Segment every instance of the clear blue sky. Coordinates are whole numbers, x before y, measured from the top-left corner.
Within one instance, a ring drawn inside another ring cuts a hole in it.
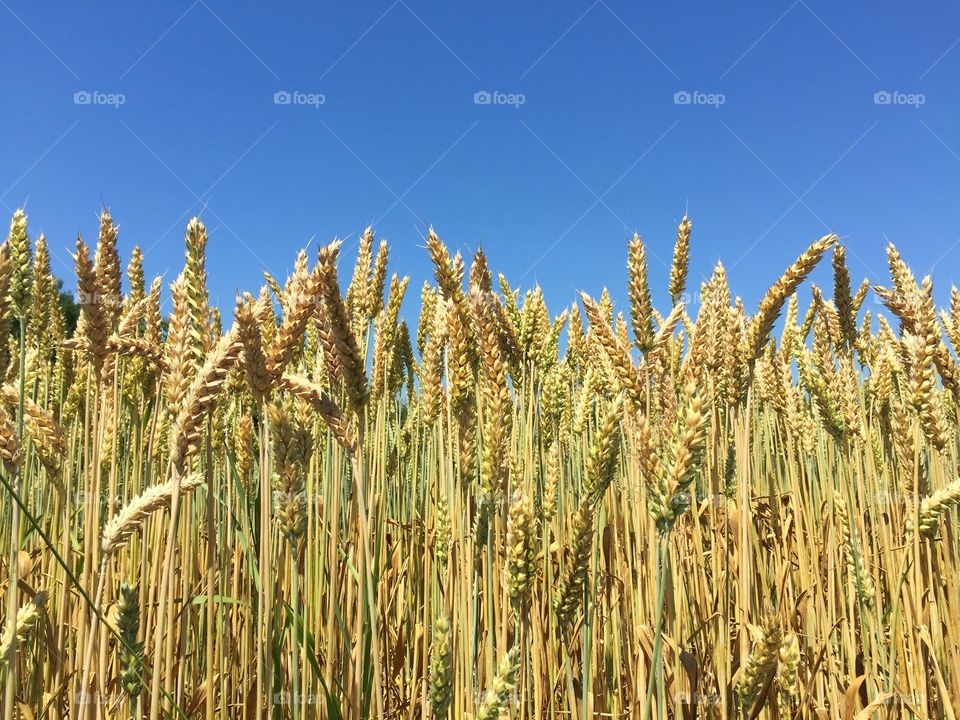
[[[69,251],[77,232],[95,241],[97,213],[105,204],[119,223],[124,259],[135,243],[145,249],[147,275],[162,273],[171,281],[182,264],[182,234],[189,216],[199,213],[211,233],[208,270],[213,298],[228,309],[237,290],[259,288],[263,269],[284,277],[300,246],[347,237],[345,257],[352,262],[358,232],[369,222],[392,246],[391,269],[412,276],[410,304],[431,269],[422,239],[428,224],[466,254],[482,243],[494,268],[525,287],[539,281],[555,312],[581,289],[597,294],[607,284],[619,302],[624,298],[626,240],[636,228],[648,243],[656,299],[662,308],[675,226],[687,206],[694,222],[691,279],[695,284],[722,257],[735,290],[752,309],[765,288],[808,243],[830,230],[844,236],[855,283],[864,275],[885,282],[885,239],[895,241],[919,274],[932,270],[943,303],[960,257],[960,10],[954,2],[925,3],[923,13],[903,2],[839,3],[811,0],[741,3],[638,4],[607,0],[577,3],[435,2],[404,0],[341,4],[211,2],[61,4],[0,0],[4,56],[0,78],[0,203],[4,215],[26,203],[32,235],[45,231],[56,256],[55,271],[73,285]],[[477,92],[503,93],[488,105],[474,102]],[[289,105],[274,102],[277,93],[291,93]]]

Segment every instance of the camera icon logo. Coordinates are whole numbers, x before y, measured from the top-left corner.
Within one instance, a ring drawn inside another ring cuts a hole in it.
[[[487,91],[478,91],[474,93],[474,104],[479,105],[488,105],[492,103],[492,94]]]
[[[683,90],[674,93],[673,102],[677,105],[687,105],[691,104],[692,100],[692,96],[690,92]]]
[[[92,103],[92,94],[87,91],[76,91],[73,96],[73,101],[75,105],[88,105]]]
[[[892,94],[888,91],[883,90],[875,92],[873,97],[875,105],[887,105],[891,104],[892,100]]]
[[[273,100],[274,104],[279,105],[287,105],[291,104],[292,96],[290,92],[281,90],[274,93]]]

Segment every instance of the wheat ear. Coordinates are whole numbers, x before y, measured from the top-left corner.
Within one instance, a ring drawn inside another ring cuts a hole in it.
[[[112,518],[105,525],[100,545],[105,559],[123,547],[142,526],[146,519],[156,512],[169,507],[174,491],[175,481],[171,480],[164,483],[150,487],[140,495],[134,498]],[[205,483],[203,473],[193,473],[182,478],[180,482],[181,493],[185,494]]]

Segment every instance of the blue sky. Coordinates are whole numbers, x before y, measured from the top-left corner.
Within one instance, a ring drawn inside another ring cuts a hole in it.
[[[32,233],[45,232],[55,253],[55,272],[73,285],[69,251],[78,232],[95,241],[97,211],[107,205],[119,223],[123,257],[138,243],[146,252],[146,272],[173,279],[182,264],[182,234],[189,216],[200,214],[211,233],[208,268],[212,297],[227,309],[238,289],[259,288],[263,269],[284,277],[302,245],[346,237],[345,259],[352,262],[358,232],[369,223],[392,244],[391,269],[411,276],[415,290],[432,273],[422,239],[428,224],[465,254],[482,244],[494,268],[525,287],[539,282],[555,312],[581,288],[595,294],[608,285],[619,303],[624,299],[626,241],[636,229],[648,243],[653,287],[662,308],[676,222],[687,207],[693,220],[692,282],[701,279],[721,257],[736,291],[752,309],[767,286],[808,243],[831,230],[845,238],[852,275],[886,282],[885,240],[896,242],[918,274],[933,272],[939,302],[945,302],[960,254],[960,97],[960,10],[955,3],[929,3],[922,13],[901,2],[833,3],[817,0],[752,3],[637,4],[604,0],[576,3],[430,3],[417,0],[335,3],[101,2],[92,7],[0,0],[4,45],[0,89],[6,101],[0,119],[0,212],[26,204]]]

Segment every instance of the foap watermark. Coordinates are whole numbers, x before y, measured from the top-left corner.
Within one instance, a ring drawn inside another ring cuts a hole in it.
[[[882,704],[889,706],[898,706],[902,705],[911,706],[921,706],[926,703],[926,699],[924,695],[917,693],[895,693],[883,699]]]
[[[307,92],[296,90],[289,91],[285,90],[279,90],[273,94],[273,104],[278,105],[302,106],[313,107],[315,110],[326,103],[326,98],[323,93]]]
[[[79,491],[73,494],[73,503],[74,507],[84,506],[105,507],[112,504],[115,507],[119,507],[125,504],[124,498],[119,495],[100,494],[96,494]]]
[[[80,90],[73,93],[73,102],[75,105],[94,106],[105,106],[112,107],[116,109],[125,104],[126,98],[123,93],[113,93],[94,90],[95,91]]]
[[[320,308],[323,304],[323,296],[319,293],[293,291],[284,296],[285,305],[289,307],[315,307]]]
[[[680,691],[675,694],[675,700],[678,705],[719,705],[721,700],[719,693],[703,693],[698,691],[694,692],[684,691]]]
[[[681,295],[677,300],[678,303],[682,302],[686,307],[699,306],[703,303],[703,295],[698,291],[694,293],[686,292]]]
[[[673,94],[673,104],[679,105],[708,106],[718,108],[726,103],[726,98],[724,93],[709,93],[696,90],[692,91],[680,90]]]
[[[502,702],[501,706],[505,712],[509,708],[516,708],[519,704],[519,694],[516,689],[505,695],[501,695]],[[492,688],[485,690],[474,690],[473,695],[475,704],[480,705],[498,695]]]
[[[526,96],[522,93],[510,93],[499,91],[490,91],[482,90],[474,93],[473,98],[474,105],[498,105],[514,107],[516,109],[526,103]]]
[[[913,93],[896,90],[891,91],[885,90],[881,90],[873,93],[873,102],[875,105],[890,106],[907,106],[917,109],[926,103],[926,98],[924,93]]]
[[[325,698],[318,694],[301,694],[297,695],[285,691],[274,693],[273,698],[274,705],[283,706],[298,704],[303,705],[319,705],[325,702]]]
[[[88,705],[100,705],[105,706],[118,704],[126,699],[125,695],[118,693],[108,694],[110,693],[90,692],[80,691],[75,694],[74,699],[76,704],[81,706]]]
[[[872,495],[873,504],[877,506],[911,506],[916,503],[918,497],[911,493],[904,493],[882,491]],[[867,500],[871,499],[869,495]]]
[[[122,307],[122,298],[118,295],[106,293],[94,292],[91,293],[78,290],[75,297],[77,303],[82,306],[87,305],[94,305],[104,307]]]

